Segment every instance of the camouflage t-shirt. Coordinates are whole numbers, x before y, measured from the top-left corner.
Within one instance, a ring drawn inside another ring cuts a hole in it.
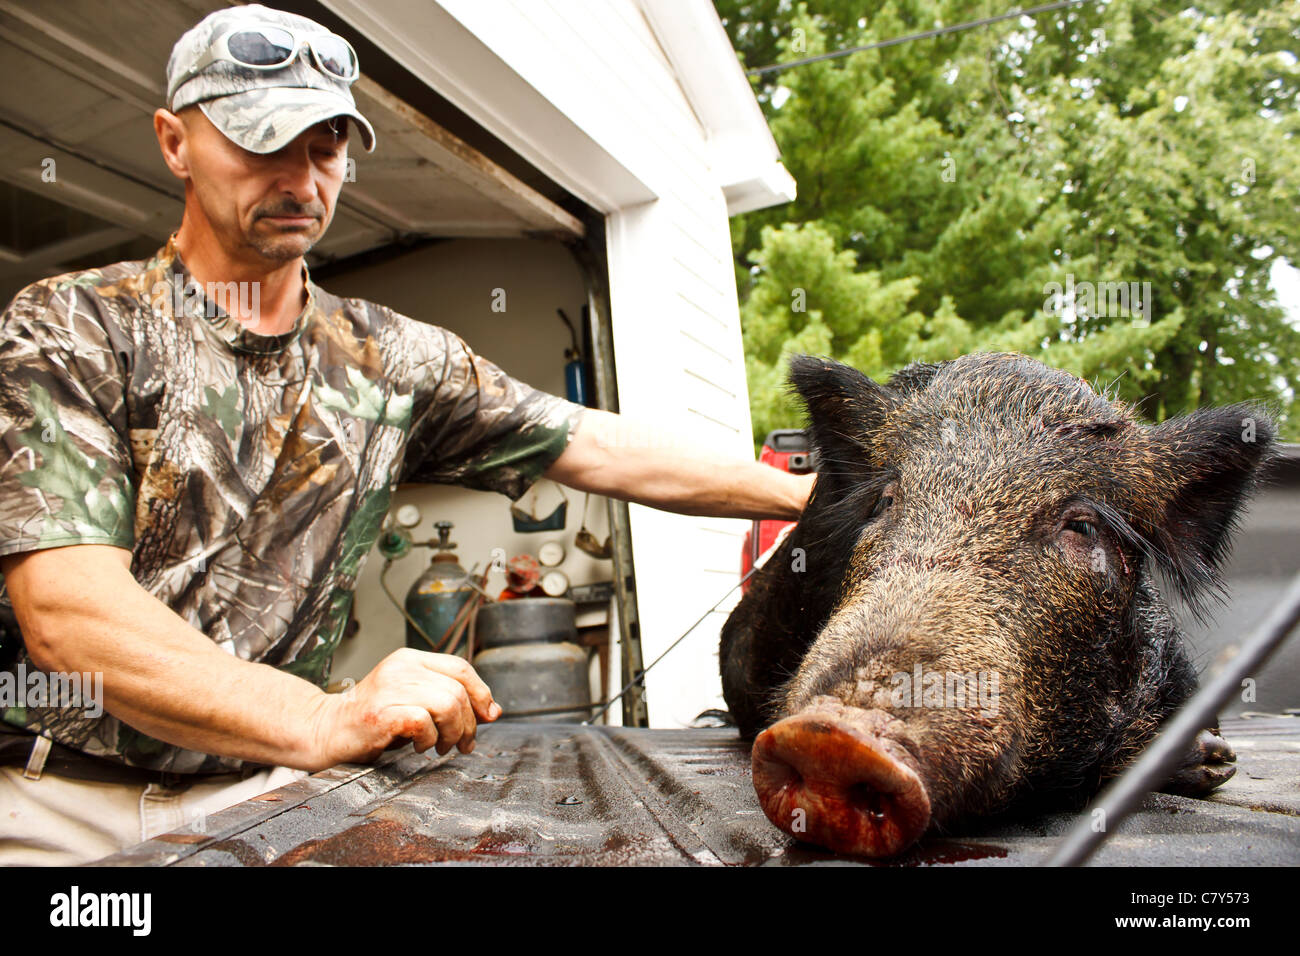
[[[0,318],[0,555],[81,543],[108,544],[132,550],[132,575],[147,590],[231,655],[275,666],[323,686],[347,619],[359,570],[377,535],[395,485],[405,482],[453,483],[519,498],[565,448],[583,408],[513,380],[445,329],[408,318],[376,303],[333,296],[307,281],[308,303],[293,329],[279,337],[254,334],[216,305],[223,289],[200,290],[174,250],[174,238],[154,258],[59,276],[24,288]],[[90,718],[84,705],[6,707],[3,720],[87,753],[157,770],[203,774],[242,769],[243,762],[183,749],[148,737],[109,715]],[[34,673],[0,577],[0,641],[18,654],[6,667],[13,675]]]

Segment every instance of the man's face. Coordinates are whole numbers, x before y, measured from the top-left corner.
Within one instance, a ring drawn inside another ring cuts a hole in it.
[[[347,120],[339,118],[309,127],[281,150],[266,154],[253,153],[233,143],[213,125],[196,105],[179,112],[186,132],[189,181],[199,206],[223,248],[242,259],[252,254],[270,263],[283,263],[303,256],[323,235],[332,218],[347,166]]]

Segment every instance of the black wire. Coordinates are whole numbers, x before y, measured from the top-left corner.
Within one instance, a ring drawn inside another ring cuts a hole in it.
[[[568,329],[571,335],[572,349],[575,357],[581,358],[581,351],[578,344],[578,337],[574,326],[566,314],[563,309],[557,308],[558,315]]]
[[[515,718],[568,713],[579,711],[589,711],[606,706],[605,701],[587,704],[573,704],[548,708],[513,711],[505,711],[497,719]]]
[[[602,706],[600,710],[583,723],[588,725],[602,716],[620,699],[635,687],[642,684],[648,671],[656,665],[691,633],[728,597],[757,571],[760,566],[756,564],[733,585],[701,616],[650,664],[645,667],[625,686]]]
[[[914,40],[929,38],[982,26],[1018,17],[1032,15],[1096,0],[1058,0],[1054,2],[951,26],[934,29],[861,46],[854,47],[778,64],[747,70],[746,75],[752,76],[781,71],[792,67],[849,55],[855,53],[897,45]]]

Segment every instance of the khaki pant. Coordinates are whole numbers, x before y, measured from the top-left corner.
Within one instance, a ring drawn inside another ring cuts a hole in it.
[[[0,865],[76,865],[96,860],[156,836],[186,827],[202,832],[205,816],[307,776],[307,772],[285,767],[268,768],[242,780],[229,774],[212,781],[167,788],[157,784],[125,784],[84,781],[42,772],[38,779],[28,779],[20,766],[0,766]]]

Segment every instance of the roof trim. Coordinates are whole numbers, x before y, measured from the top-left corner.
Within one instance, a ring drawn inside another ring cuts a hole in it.
[[[730,215],[790,202],[796,197],[796,183],[780,161],[779,149],[718,14],[709,0],[639,0],[639,5],[677,75],[679,83],[708,136],[713,169],[723,187]]]

